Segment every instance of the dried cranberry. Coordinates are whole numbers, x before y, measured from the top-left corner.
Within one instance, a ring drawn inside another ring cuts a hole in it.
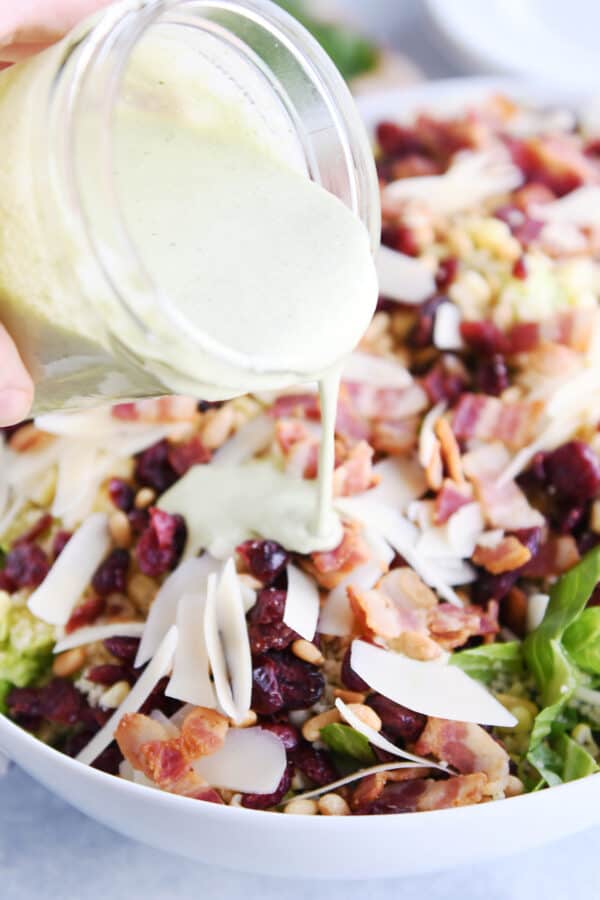
[[[553,518],[553,524],[556,530],[561,534],[572,534],[577,527],[583,522],[587,511],[585,505],[578,504],[576,505],[560,505]]]
[[[427,716],[410,710],[378,693],[369,695],[366,702],[378,715],[386,732],[395,739],[399,739],[406,744],[414,743],[419,737],[427,722]]]
[[[524,256],[520,256],[515,262],[513,266],[512,273],[514,277],[521,280],[526,280],[528,273],[527,264],[525,260]]]
[[[127,575],[130,562],[130,555],[127,549],[117,548],[112,550],[108,557],[102,562],[96,571],[92,579],[92,586],[99,596],[107,596],[111,593],[116,592],[123,593],[126,589]]]
[[[437,289],[441,291],[446,291],[454,281],[458,272],[459,262],[456,257],[448,257],[439,262],[437,272],[435,277]]]
[[[540,328],[537,322],[521,322],[512,326],[508,332],[507,336],[508,352],[512,354],[525,353],[534,349],[540,344]]]
[[[10,578],[9,578],[4,570],[0,570],[0,590],[7,591],[5,592],[11,593],[15,591],[16,587]]]
[[[451,405],[458,399],[466,387],[464,379],[460,373],[456,371],[451,371],[445,364],[443,359],[429,370],[422,380],[422,385],[426,392],[431,403],[434,404],[443,400],[447,402]]]
[[[66,633],[71,633],[79,628],[93,623],[102,613],[105,607],[105,598],[95,595],[91,595],[84,600],[81,604],[74,609],[65,627]]]
[[[351,667],[351,646],[346,651],[342,661],[341,672],[341,679],[344,686],[351,691],[364,692],[369,690],[369,686],[354,671]]]
[[[419,256],[420,248],[413,230],[407,226],[398,224],[385,226],[382,230],[381,241],[383,245],[406,255],[414,257]]]
[[[116,742],[113,741],[95,760],[92,764],[92,768],[114,775],[118,774],[120,765],[123,760],[123,756]]]
[[[298,636],[295,632],[282,622],[285,607],[286,591],[273,588],[265,588],[258,593],[256,603],[248,615],[248,631],[251,650],[254,655],[262,653],[270,649],[281,650],[290,645]]]
[[[30,543],[45,533],[49,529],[52,524],[52,516],[48,513],[44,513],[28,530],[15,541],[13,546]]]
[[[355,809],[355,813],[367,815],[378,815],[407,813],[416,811],[418,801],[426,786],[424,779],[415,778],[407,781],[386,784],[378,797],[365,807]]]
[[[260,723],[261,728],[270,732],[277,736],[281,741],[287,751],[293,751],[298,745],[300,741],[300,733],[296,727],[288,723]]]
[[[138,638],[122,636],[107,638],[103,643],[105,648],[114,656],[123,661],[130,662],[134,660],[138,650],[140,642]]]
[[[197,435],[186,442],[181,444],[171,445],[168,450],[168,460],[171,466],[178,476],[184,475],[193,465],[209,463],[212,455],[210,450],[204,446],[201,440]]]
[[[167,697],[165,692],[169,682],[169,677],[164,677],[158,681],[156,685],[144,703],[139,710],[140,713],[148,715],[155,709],[159,710],[169,717],[173,715],[181,708],[182,704],[180,701]]]
[[[25,543],[19,544],[9,551],[6,557],[4,570],[7,577],[16,588],[37,587],[45,578],[50,568],[48,558],[42,549],[35,544]]]
[[[495,575],[480,569],[477,580],[473,584],[471,590],[471,600],[478,605],[484,605],[490,600],[502,601],[514,586],[523,571],[535,557],[541,547],[542,530],[538,527],[526,529],[518,529],[511,532],[529,551],[531,555],[529,563],[519,568]]]
[[[324,677],[318,668],[302,661],[286,651],[280,652],[271,651],[257,657],[254,661],[252,707],[258,714],[270,715],[283,710],[304,709],[313,705],[321,696],[324,690]]]
[[[470,349],[479,354],[486,356],[491,354],[502,353],[506,351],[506,338],[502,331],[491,321],[487,320],[482,320],[478,321],[463,321],[460,326],[461,336]]]
[[[135,469],[135,477],[139,484],[153,488],[160,495],[176,481],[178,476],[169,459],[169,444],[165,438],[141,453],[137,457]]]
[[[299,745],[290,755],[291,759],[299,770],[318,786],[322,786],[334,782],[339,776],[335,768],[327,751],[314,748],[310,743],[303,741]]]
[[[66,679],[56,678],[40,689],[39,704],[39,712],[41,716],[55,724],[72,725],[78,722],[82,707],[85,703],[83,696],[75,687],[72,682]]]
[[[266,585],[272,584],[283,571],[289,560],[289,555],[286,550],[274,541],[249,540],[238,546],[237,551],[243,558],[251,575],[261,581]]]
[[[265,810],[277,805],[290,790],[293,772],[293,765],[288,763],[277,789],[271,794],[244,794],[242,798],[242,806],[250,809],[261,810]]]
[[[600,536],[595,532],[586,530],[576,537],[577,547],[580,555],[584,555],[590,550],[597,546],[600,542]]]
[[[146,509],[133,509],[128,514],[128,519],[133,535],[137,536],[141,535],[148,526],[150,521],[149,511]]]
[[[72,536],[72,532],[64,530],[59,530],[55,535],[52,546],[52,555],[54,560],[56,560],[63,550]]]
[[[481,360],[477,368],[476,377],[476,383],[480,391],[486,394],[494,396],[499,396],[509,385],[509,374],[505,359],[502,354],[492,354],[489,358]]]
[[[86,678],[91,682],[107,686],[110,686],[120,681],[127,681],[131,682],[134,680],[130,669],[121,665],[111,664],[102,664],[93,667],[86,672]]]
[[[600,460],[597,455],[587,443],[575,440],[562,445],[547,455],[545,462],[545,469],[548,481],[560,497],[573,501],[583,503],[596,497],[600,491]]]
[[[135,495],[134,488],[122,479],[116,478],[112,478],[109,483],[108,488],[108,492],[112,502],[118,509],[124,512],[128,512],[133,508]]]
[[[187,536],[187,529],[183,517],[178,514],[173,515],[153,507],[150,511],[150,523],[139,539],[136,549],[136,556],[140,570],[147,575],[155,577],[173,569],[181,557]]]
[[[409,336],[410,345],[415,348],[420,349],[429,346],[432,342],[435,315],[440,305],[445,302],[448,302],[448,298],[443,295],[435,295],[423,303],[418,310],[417,320]]]
[[[422,141],[419,138],[417,132],[392,122],[384,121],[378,124],[376,131],[376,140],[381,150],[386,156],[393,157],[397,157],[411,153],[420,152],[424,149]]]
[[[12,688],[7,695],[6,701],[9,712],[12,718],[19,719],[23,716],[34,718],[40,716],[40,693],[38,688]]]

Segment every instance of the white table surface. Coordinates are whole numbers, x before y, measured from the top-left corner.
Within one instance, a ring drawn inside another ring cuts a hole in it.
[[[531,900],[532,896],[552,900],[588,900],[598,895],[597,849],[600,844],[600,827],[546,848],[482,866],[425,877],[364,883],[287,882],[277,879],[235,873],[182,860],[135,843],[117,835],[76,812],[13,766],[0,783],[0,900],[158,900],[178,900],[258,898],[262,900],[317,900],[356,900],[400,897],[404,900]],[[420,0],[338,0],[338,5],[348,7],[378,37],[411,56],[430,78],[459,74],[444,59],[428,37]]]

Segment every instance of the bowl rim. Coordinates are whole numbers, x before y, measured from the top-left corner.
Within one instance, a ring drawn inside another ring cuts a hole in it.
[[[539,102],[544,96],[547,102],[567,102],[577,105],[595,93],[591,88],[552,84],[546,80],[515,76],[464,76],[420,82],[403,87],[388,88],[358,97],[357,103],[368,128],[383,114],[382,108],[390,108],[389,117],[394,118],[393,105],[413,109],[420,102],[453,94],[473,99],[490,91],[504,90],[515,98]],[[191,815],[209,818],[223,816],[245,819],[259,817],[263,822],[271,818],[284,828],[296,829],[298,816],[281,814],[273,818],[272,812],[212,803],[199,803],[190,798],[147,787],[84,765],[40,740],[0,713],[0,749],[19,767],[14,751],[3,750],[2,734],[9,737],[11,744],[29,749],[53,764],[102,786],[140,798],[153,796],[156,804]],[[417,816],[440,822],[450,816],[455,820],[467,818],[475,828],[478,820],[495,815],[499,804],[511,803],[511,813],[515,815],[534,804],[542,805],[542,799],[559,794],[565,799],[585,794],[592,782],[600,787],[600,772],[575,781],[497,801],[452,808],[420,812]],[[313,816],[311,828],[361,830],[366,816]],[[386,821],[396,830],[399,826],[399,820],[414,821],[411,815],[399,813],[376,817],[381,828]]]

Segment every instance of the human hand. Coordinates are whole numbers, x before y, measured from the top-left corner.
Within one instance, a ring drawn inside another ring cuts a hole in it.
[[[108,4],[112,0],[17,0],[10,2],[0,0],[0,68],[22,59],[42,49],[57,40],[81,19]],[[10,336],[0,323],[0,426],[12,425],[26,417],[31,407],[33,395],[33,383]]]
[[[111,0],[1,0],[0,5],[0,66],[20,60],[40,50],[59,39],[79,21],[95,11],[110,4]]]

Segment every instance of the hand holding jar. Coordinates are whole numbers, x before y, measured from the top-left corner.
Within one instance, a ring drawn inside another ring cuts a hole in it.
[[[110,0],[24,0],[17,4],[3,4],[0,10],[0,67],[4,67],[42,49],[57,39],[82,18],[97,9],[107,4]],[[12,424],[24,418],[30,409],[33,392],[32,382],[9,335],[0,323],[0,426]]]

